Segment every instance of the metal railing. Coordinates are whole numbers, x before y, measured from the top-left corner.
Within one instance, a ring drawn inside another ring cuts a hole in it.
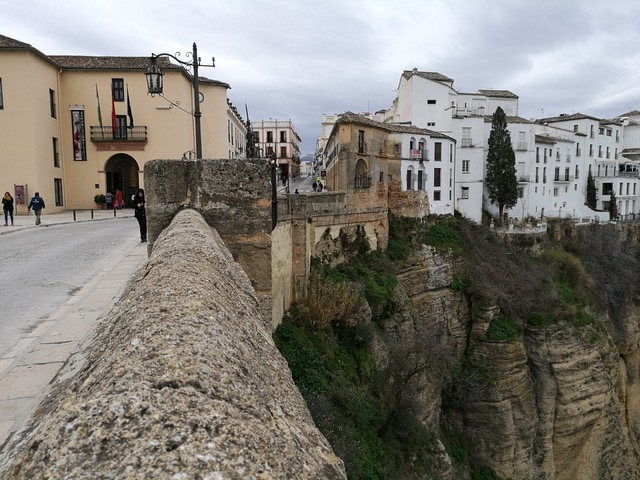
[[[131,128],[123,127],[119,127],[114,130],[112,126],[90,126],[90,141],[95,142],[147,142],[147,126],[135,126]]]

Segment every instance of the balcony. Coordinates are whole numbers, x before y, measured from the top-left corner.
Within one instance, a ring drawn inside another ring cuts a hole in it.
[[[112,126],[90,126],[90,140],[95,143],[114,142],[129,142],[146,143],[148,139],[147,136],[147,126],[135,126],[132,128],[121,127],[114,130]]]
[[[527,143],[525,142],[518,142],[517,145],[516,150],[519,151],[527,151]]]
[[[529,175],[519,174],[518,173],[517,178],[518,183],[529,183],[530,181],[530,177]]]
[[[554,178],[554,183],[569,183],[573,181],[574,180],[574,176],[570,175],[565,175],[563,176],[559,176]]]
[[[473,147],[472,139],[470,138],[462,138],[461,141],[461,147],[464,148],[469,148]]]
[[[429,160],[428,151],[429,150],[417,149],[410,149],[409,152],[409,159],[414,160],[427,161]]]

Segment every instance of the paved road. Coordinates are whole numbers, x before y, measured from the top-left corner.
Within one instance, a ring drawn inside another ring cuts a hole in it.
[[[18,343],[26,334],[34,329],[115,258],[121,257],[126,250],[134,244],[138,235],[136,219],[120,218],[103,221],[81,222],[28,229],[0,236],[0,334],[0,357]],[[129,280],[125,277],[122,282]]]
[[[0,288],[3,293],[0,303],[0,472],[9,458],[11,442],[26,425],[34,410],[58,379],[71,375],[82,364],[87,343],[97,323],[110,311],[130,277],[147,260],[147,244],[139,244],[137,223],[130,211],[122,211],[117,219],[109,212],[96,212],[96,220],[90,220],[85,210],[76,223],[71,212],[43,216],[43,225],[36,227],[32,217],[17,217],[15,227],[0,227]]]

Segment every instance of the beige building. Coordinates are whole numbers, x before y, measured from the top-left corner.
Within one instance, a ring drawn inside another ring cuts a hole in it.
[[[0,178],[0,190],[15,192],[19,213],[27,208],[21,205],[37,191],[44,197],[48,211],[95,208],[94,196],[118,189],[123,192],[125,201],[143,184],[143,169],[147,161],[160,158],[195,158],[195,142],[193,80],[188,71],[163,57],[157,61],[164,72],[164,95],[148,95],[145,73],[148,66],[148,57],[48,56],[28,44],[0,35],[0,163],[3,174]],[[203,158],[236,158],[244,155],[246,130],[245,123],[227,98],[228,84],[199,76]]]
[[[275,154],[279,168],[279,177],[285,184],[287,179],[291,179],[300,174],[300,146],[301,140],[291,120],[262,120],[252,123],[251,127],[256,138],[256,142],[262,156],[266,158],[272,158]]]

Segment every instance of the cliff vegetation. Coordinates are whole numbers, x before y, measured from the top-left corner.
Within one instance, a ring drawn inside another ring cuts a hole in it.
[[[564,223],[550,224],[547,236],[502,235],[459,218],[416,220],[391,217],[389,246],[385,252],[371,252],[360,234],[341,245],[349,261],[337,264],[332,257],[314,258],[306,301],[292,308],[273,336],[317,425],[344,462],[349,479],[459,479],[482,480],[639,479],[640,425],[638,287],[639,265],[637,231],[603,224],[579,228]]]

